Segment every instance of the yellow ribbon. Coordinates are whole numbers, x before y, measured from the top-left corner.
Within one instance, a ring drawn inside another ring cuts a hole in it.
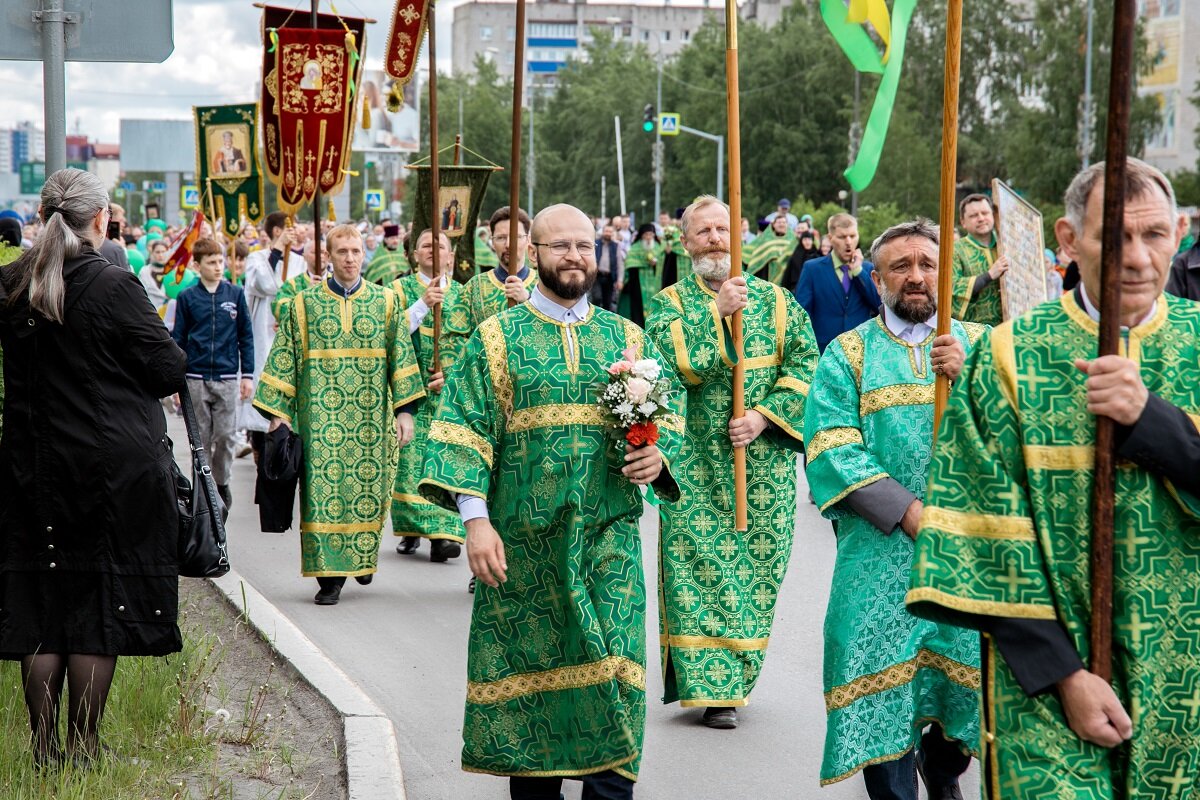
[[[885,52],[882,58],[882,63],[886,64],[890,55],[891,47],[891,26],[890,15],[885,0],[850,0],[849,9],[847,15],[847,22],[855,24],[870,23],[885,46]]]

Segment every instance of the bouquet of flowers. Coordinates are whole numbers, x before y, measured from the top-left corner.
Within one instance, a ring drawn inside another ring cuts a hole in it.
[[[608,367],[609,381],[601,393],[598,405],[605,416],[607,425],[614,434],[616,447],[623,452],[626,443],[634,447],[642,447],[655,444],[659,437],[658,421],[674,417],[668,405],[672,393],[670,382],[661,377],[662,367],[655,359],[637,359],[633,347],[623,351],[623,358]]]

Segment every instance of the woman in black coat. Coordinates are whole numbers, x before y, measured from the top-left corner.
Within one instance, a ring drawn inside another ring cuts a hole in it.
[[[162,655],[179,651],[177,554],[178,510],[163,409],[158,399],[183,389],[186,358],[162,324],[133,273],[113,266],[97,252],[106,231],[109,209],[105,186],[89,173],[69,168],[52,174],[43,187],[40,213],[46,225],[37,242],[22,258],[0,271],[0,343],[5,353],[3,427],[0,457],[0,657],[20,660],[37,764],[50,764],[61,757],[56,722],[64,681],[69,695],[67,753],[87,760],[98,753],[97,730],[119,655]]]

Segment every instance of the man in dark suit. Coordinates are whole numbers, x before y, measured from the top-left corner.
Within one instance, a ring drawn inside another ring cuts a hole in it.
[[[828,228],[833,248],[829,255],[806,262],[795,291],[795,297],[810,317],[819,349],[823,352],[828,343],[841,334],[878,315],[881,300],[870,276],[874,266],[865,260],[858,246],[859,238],[856,218],[841,212],[829,218]]]

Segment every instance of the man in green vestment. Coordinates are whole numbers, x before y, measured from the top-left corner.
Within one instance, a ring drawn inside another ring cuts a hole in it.
[[[404,538],[397,546],[397,552],[404,555],[416,553],[422,538],[430,540],[431,561],[440,563],[460,555],[465,532],[458,514],[430,502],[417,492],[431,424],[437,407],[436,399],[444,387],[444,375],[459,357],[467,339],[467,311],[462,299],[462,286],[451,279],[454,252],[446,235],[441,232],[440,265],[436,281],[434,277],[435,259],[432,232],[427,229],[418,235],[413,253],[418,270],[392,284],[401,308],[406,310],[408,329],[422,374],[426,380],[427,401],[423,403],[414,418],[413,441],[400,451],[391,503],[391,521],[393,533]],[[441,304],[441,335],[438,341],[439,368],[435,370],[433,362],[434,349],[433,308]]]
[[[411,266],[404,247],[404,242],[400,226],[395,224],[386,224],[384,228],[383,246],[377,247],[365,271],[364,280],[383,286],[388,286],[397,278],[410,272]]]
[[[531,248],[540,277],[529,301],[483,321],[449,375],[434,423],[419,491],[448,509],[458,509],[466,523],[468,558],[481,584],[475,596],[469,641],[467,697],[462,760],[464,770],[509,776],[512,799],[557,797],[563,776],[583,779],[585,796],[615,800],[632,797],[641,754],[645,711],[645,594],[639,530],[643,501],[639,486],[652,485],[663,501],[678,499],[673,464],[681,442],[682,420],[663,421],[657,443],[634,449],[613,438],[597,403],[611,366],[631,349],[636,358],[662,361],[653,343],[633,324],[587,301],[597,273],[592,222],[576,208],[560,204],[543,210],[534,221]],[[672,384],[676,413],[682,410],[683,394],[665,369],[662,378]]]
[[[793,232],[789,230],[786,216],[777,216],[766,229],[744,247],[743,261],[747,266],[747,272],[762,280],[781,285],[790,257],[795,250],[797,241]]]
[[[490,243],[490,229],[485,225],[479,225],[476,230],[476,237],[474,242],[475,264],[477,271],[482,272],[496,267],[499,263],[498,258]]]
[[[654,297],[646,329],[687,389],[687,426],[683,451],[674,471],[682,492],[681,502],[662,508],[659,550],[662,612],[660,642],[665,688],[664,702],[705,708],[702,719],[710,727],[733,728],[761,672],[781,584],[787,568],[795,526],[797,453],[803,448],[801,429],[806,398],[819,355],[806,312],[779,287],[754,278],[730,278],[730,223],[727,205],[711,196],[701,196],[684,212],[681,223],[683,240],[692,259],[694,273]],[[735,421],[732,417],[732,368],[737,359],[728,318],[743,309],[746,416]],[[746,447],[749,530],[735,531],[733,448]]]
[[[636,237],[625,256],[625,280],[618,302],[618,313],[640,326],[644,325],[651,300],[661,288],[659,272],[664,252],[653,224],[647,223],[639,227]]]
[[[507,205],[493,213],[489,221],[492,242],[499,260],[496,266],[471,278],[464,287],[463,298],[468,314],[468,333],[472,332],[485,320],[509,307],[510,300],[514,305],[526,302],[537,279],[537,273],[526,261],[515,275],[508,274],[510,252],[514,252],[522,259],[528,248],[529,216],[524,210],[518,208],[519,240],[515,246],[510,246],[510,210]]]
[[[956,319],[990,325],[999,325],[1004,319],[998,280],[1009,270],[1009,258],[998,255],[993,206],[989,198],[981,194],[970,194],[959,203],[960,223],[965,232],[964,236],[955,242],[953,264],[953,300],[952,313]]]
[[[1065,195],[1065,216],[1054,225],[1059,242],[1081,270],[1078,288],[990,331],[970,354],[939,429],[907,602],[914,615],[975,627],[986,633],[983,660],[983,785],[989,799],[1068,798],[1075,800],[1165,800],[1200,797],[1200,556],[1200,469],[1197,462],[1200,372],[1200,306],[1163,293],[1169,265],[1186,223],[1176,210],[1173,189],[1161,172],[1131,157],[1127,163],[1120,281],[1121,354],[1097,358],[1104,163],[1077,174]],[[1111,683],[1089,671],[1091,607],[1091,506],[1096,415],[1116,422],[1115,536]]]
[[[271,431],[282,425],[291,426],[304,442],[304,472],[300,485],[301,513],[302,575],[317,578],[320,589],[314,601],[320,605],[336,605],[347,575],[367,585],[376,571],[381,531],[392,486],[392,422],[401,448],[413,437],[413,413],[425,390],[410,338],[404,334],[403,312],[393,291],[364,281],[360,273],[363,257],[361,233],[353,226],[341,225],[326,234],[326,247],[333,274],[322,286],[297,294],[284,311],[256,392],[254,406],[271,421]]]
[[[919,765],[931,799],[959,797],[957,778],[967,767],[978,738],[979,636],[974,630],[914,618],[904,607],[931,451],[935,378],[940,373],[955,381],[961,371],[965,350],[981,337],[985,326],[952,321],[951,334],[935,338],[939,234],[926,220],[896,225],[880,236],[871,247],[872,277],[883,302],[881,315],[837,337],[823,353],[806,406],[807,475],[813,496],[826,517],[835,520],[838,550],[825,622],[824,687],[828,720],[821,783],[842,781],[861,769],[872,800],[917,800],[915,780]]]

